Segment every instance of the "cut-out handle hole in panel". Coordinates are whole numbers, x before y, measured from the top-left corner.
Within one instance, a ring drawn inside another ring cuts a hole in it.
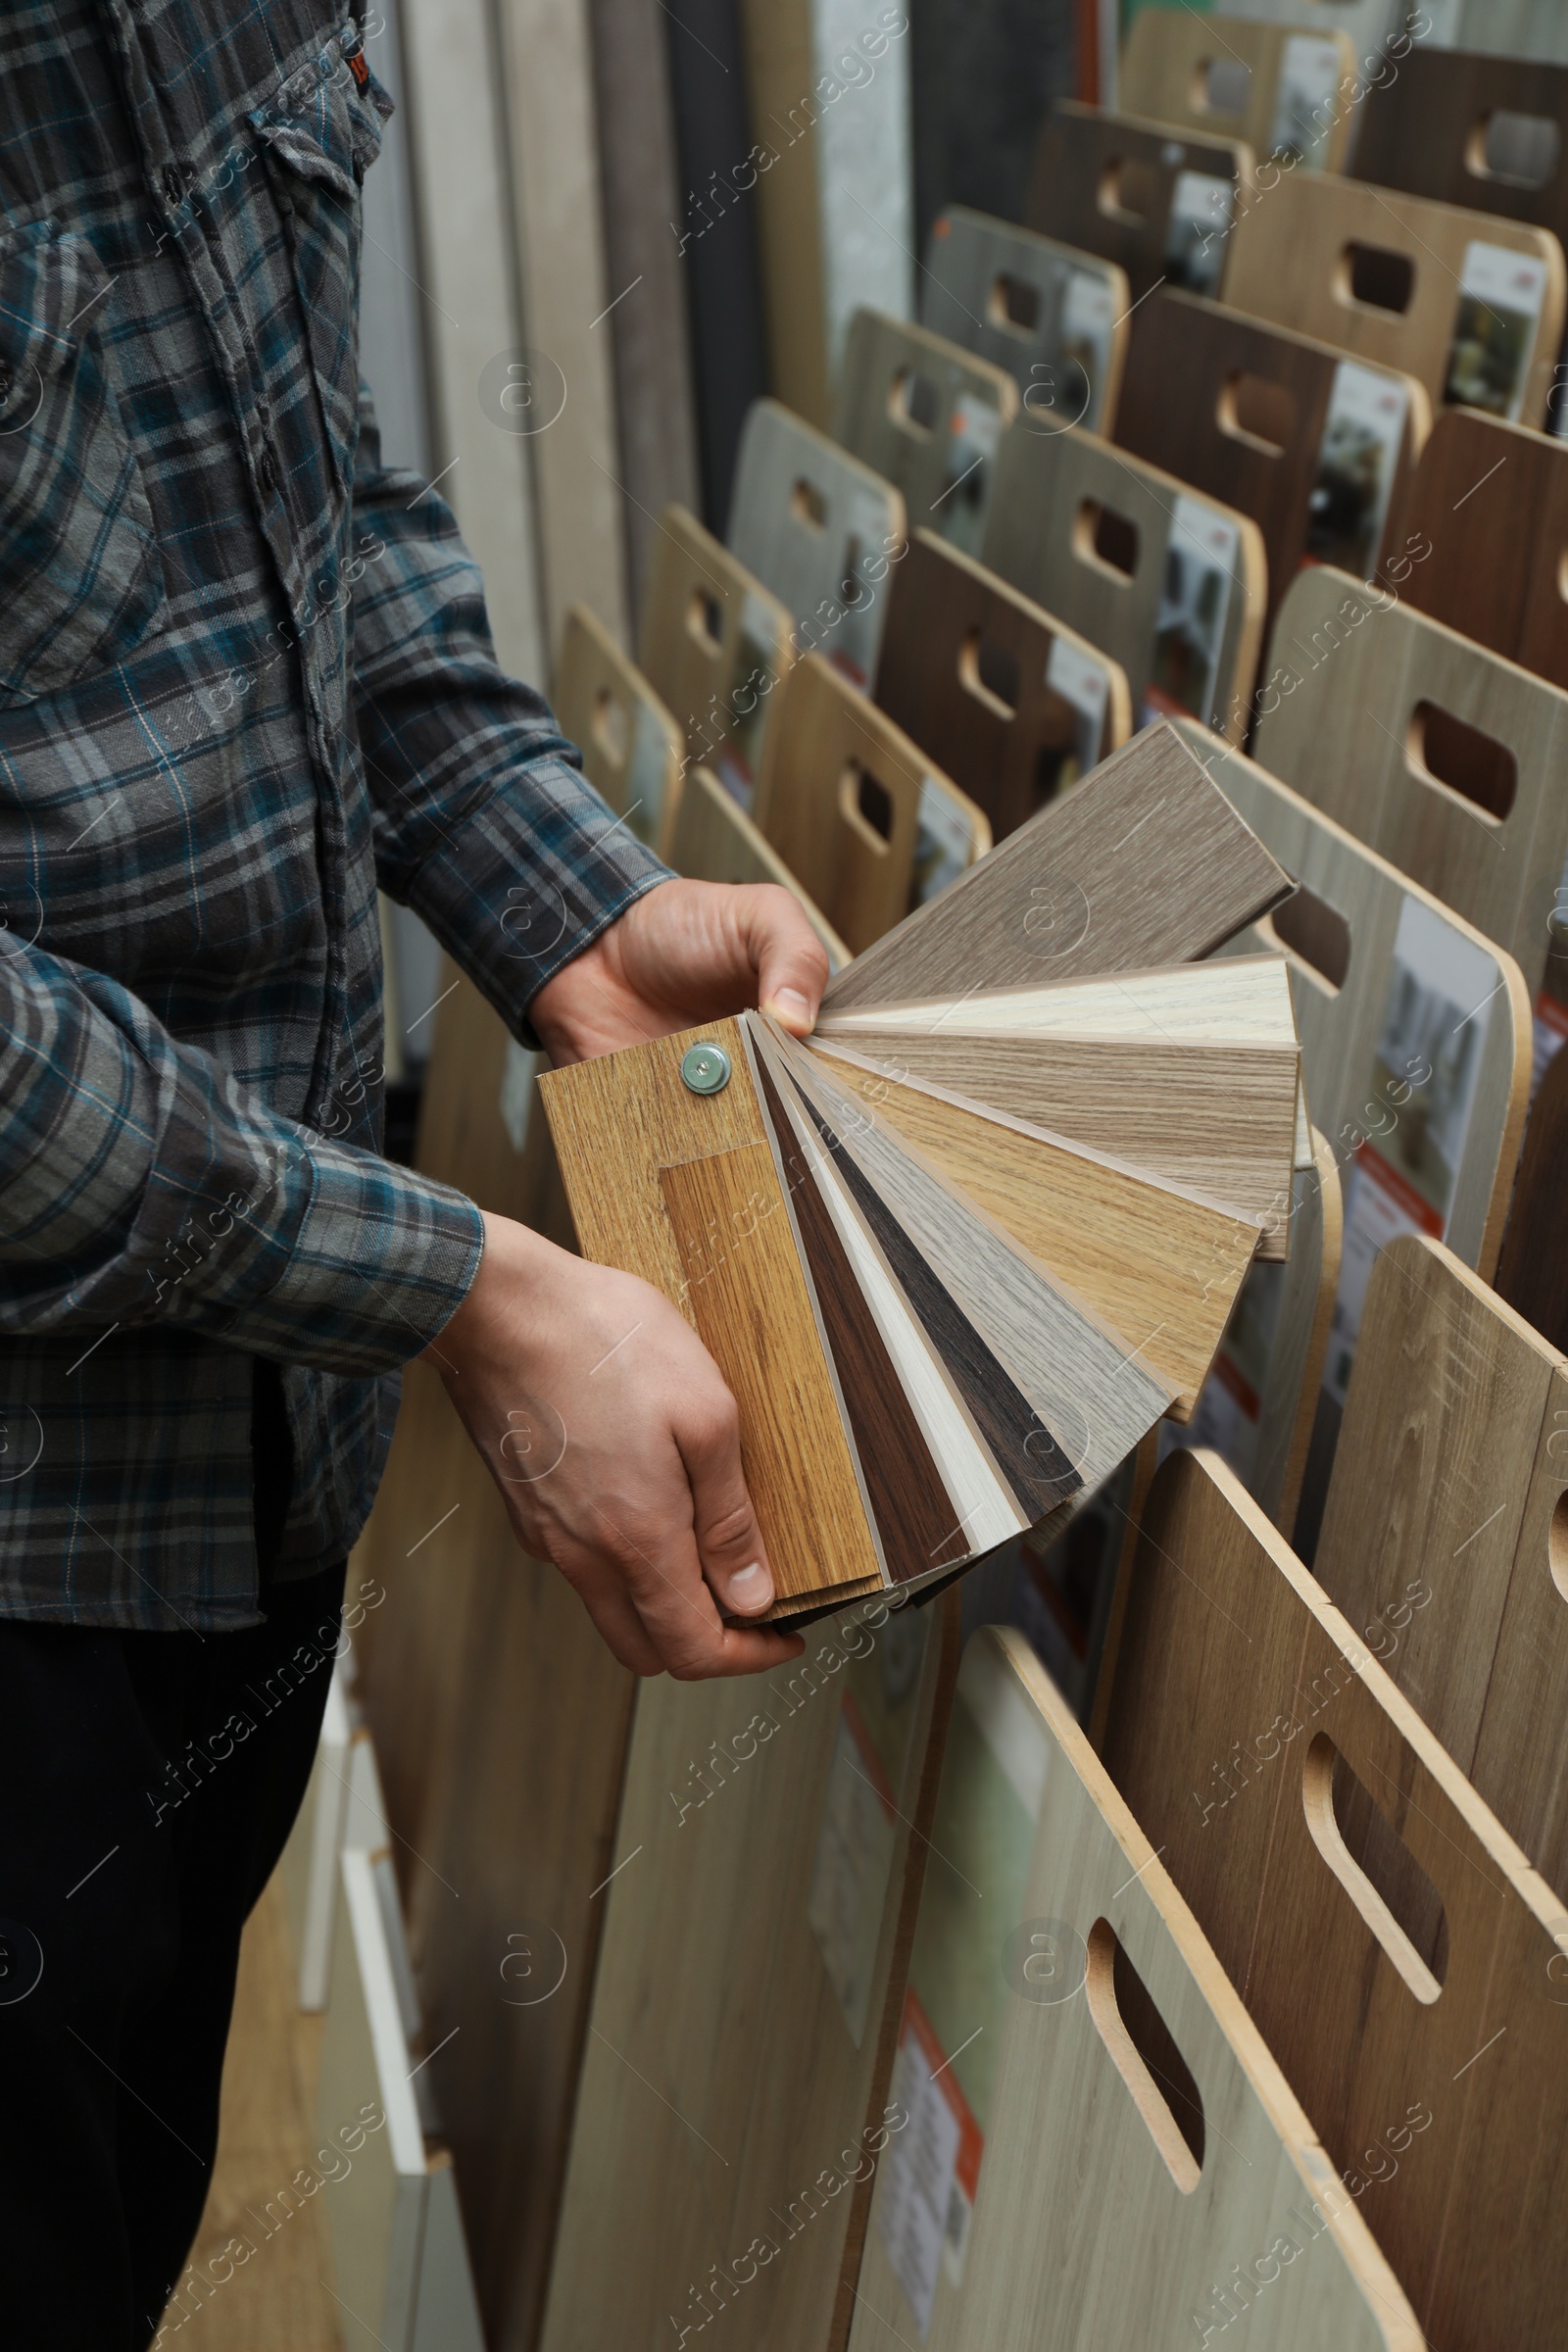
[[[1102,173],[1097,193],[1097,208],[1105,218],[1127,226],[1143,225],[1154,207],[1155,178],[1152,166],[1139,159],[1115,158],[1108,163]]]
[[[1232,375],[1221,389],[1217,411],[1219,428],[1230,437],[1272,459],[1279,459],[1293,442],[1297,420],[1297,401],[1287,386],[1247,372]]]
[[[1095,500],[1084,500],[1074,520],[1073,540],[1074,552],[1080,560],[1093,564],[1126,584],[1137,573],[1140,539],[1137,524]]]
[[[1040,289],[1033,283],[1004,271],[993,280],[988,300],[988,312],[992,323],[1026,336],[1033,334],[1039,322],[1041,307]]]
[[[1205,2141],[1204,2114],[1199,2085],[1159,2011],[1106,1918],[1095,1922],[1088,1938],[1087,1996],[1092,2019],[1175,2183],[1184,2194],[1193,2192],[1200,2179]]]
[[[942,397],[938,386],[928,377],[912,367],[899,368],[893,379],[889,395],[889,412],[895,424],[914,437],[927,438],[935,428],[942,414]]]
[[[839,797],[840,811],[855,833],[877,855],[887,855],[892,838],[896,813],[893,794],[869,769],[854,760],[847,763],[840,780]]]
[[[1558,1496],[1548,1528],[1548,1563],[1553,1582],[1564,1599],[1568,1601],[1568,1489]]]
[[[1351,241],[1343,250],[1336,272],[1335,291],[1340,302],[1401,316],[1408,310],[1414,292],[1415,269],[1412,259],[1400,253],[1371,243]]]
[[[1234,117],[1244,116],[1250,101],[1252,77],[1251,69],[1239,58],[1201,60],[1195,72],[1191,101],[1196,112]]]
[[[1321,1732],[1312,1740],[1303,1759],[1302,1800],[1308,1829],[1319,1852],[1410,1991],[1425,2005],[1438,2000],[1447,1973],[1448,1934],[1446,1912],[1439,1892],[1379,1803],[1368,1791],[1331,1739]]]
[[[1269,928],[1287,951],[1299,959],[1332,994],[1344,987],[1350,963],[1351,941],[1348,923],[1339,910],[1301,884],[1293,896],[1274,907],[1261,928]]]
[[[1561,129],[1555,120],[1498,109],[1475,125],[1465,146],[1465,165],[1470,175],[1524,189],[1541,189],[1556,176],[1561,155]]]
[[[977,629],[969,632],[959,653],[959,679],[969,694],[1000,718],[1010,721],[1016,713],[1019,688],[1018,662],[1011,652]]]
[[[806,477],[799,477],[793,486],[790,501],[791,513],[798,521],[816,531],[825,530],[827,517],[827,502],[822,492]]]
[[[718,599],[700,587],[693,590],[687,608],[687,631],[705,653],[711,659],[720,653],[723,627],[723,611]]]
[[[1423,700],[1413,710],[1407,732],[1407,761],[1411,770],[1424,781],[1447,787],[1488,817],[1499,822],[1509,814],[1517,795],[1517,760],[1508,747],[1432,702]]]
[[[625,763],[630,737],[630,723],[626,708],[607,689],[602,688],[596,696],[592,717],[592,730],[595,743],[605,756],[617,769]]]

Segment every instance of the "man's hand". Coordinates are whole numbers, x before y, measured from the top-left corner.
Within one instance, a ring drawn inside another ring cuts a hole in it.
[[[555,1064],[561,1066],[760,1004],[790,1033],[804,1037],[812,1026],[828,974],[827,956],[792,895],[778,886],[729,886],[671,879],[642,896],[583,953],[556,973],[532,1001],[529,1019]]]
[[[613,1654],[634,1672],[689,1679],[765,1670],[801,1652],[799,1637],[722,1625],[715,1596],[730,1613],[756,1616],[773,1601],[772,1578],[742,1472],[735,1403],[710,1356],[675,1307],[651,1286],[631,1275],[580,1261],[521,1224],[487,1214],[485,1253],[469,1295],[426,1352],[439,1368],[451,1398],[502,1493],[520,1543],[536,1557],[549,1557],[576,1590]]]

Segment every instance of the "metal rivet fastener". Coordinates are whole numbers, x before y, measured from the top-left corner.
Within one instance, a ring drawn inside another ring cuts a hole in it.
[[[689,1090],[701,1096],[715,1095],[728,1084],[731,1074],[730,1058],[722,1048],[712,1042],[702,1042],[689,1048],[683,1055],[680,1067],[682,1080]]]

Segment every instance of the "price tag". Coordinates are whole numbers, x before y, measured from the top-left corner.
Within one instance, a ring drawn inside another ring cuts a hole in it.
[[[1340,52],[1334,39],[1299,33],[1287,40],[1282,56],[1270,140],[1271,155],[1316,168],[1334,121],[1334,106],[1340,74]]]
[[[1140,724],[1165,714],[1187,713],[1215,728],[1220,724],[1222,693],[1219,666],[1239,555],[1240,533],[1237,523],[1197,499],[1183,494],[1175,499],[1155,631],[1152,662]]]
[[[1536,346],[1546,278],[1545,260],[1475,240],[1465,250],[1444,396],[1446,403],[1478,408],[1516,421],[1520,416]]]
[[[1376,567],[1406,421],[1408,395],[1405,379],[1348,360],[1338,366],[1318,456],[1317,473],[1310,499],[1305,552],[1313,561],[1335,564],[1367,581]]]
[[[1164,250],[1165,272],[1167,283],[1212,297],[1217,293],[1223,272],[1226,238],[1230,230],[1235,194],[1234,182],[1226,177],[1185,171],[1179,172],[1173,187]]]

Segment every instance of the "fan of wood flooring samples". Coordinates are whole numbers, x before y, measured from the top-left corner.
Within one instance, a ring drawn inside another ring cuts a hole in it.
[[[1396,532],[1405,486],[1430,425],[1428,395],[1412,377],[1348,357],[1328,345],[1193,295],[1160,291],[1136,311],[1115,429],[1116,442],[1210,496],[1223,496],[1258,522],[1267,551],[1270,624],[1303,560],[1342,564],[1365,579],[1375,571],[1391,522]]]
[[[941,214],[931,229],[920,299],[923,326],[1002,368],[1014,376],[1023,404],[1060,423],[1082,423],[1102,432],[1113,410],[1124,357],[1130,296],[1122,269],[1095,255],[959,205]]]
[[[842,969],[851,959],[851,952],[803,890],[795,875],[711,771],[698,766],[690,771],[682,783],[661,853],[675,870],[688,878],[734,885],[771,884],[788,890],[800,905],[828,955],[831,970]]]
[[[1360,104],[1352,170],[1357,180],[1540,226],[1568,243],[1568,68],[1540,60],[1468,54],[1417,43],[1399,60],[1397,73],[1369,83]]]
[[[1117,664],[1005,582],[927,530],[914,533],[894,573],[875,694],[877,704],[983,810],[997,839],[1011,832],[1060,790],[1067,789],[1127,739],[1132,717],[1126,675]]]
[[[1337,172],[1343,165],[1351,126],[1351,109],[1342,99],[1341,82],[1354,74],[1356,56],[1348,36],[1335,31],[1300,31],[1282,25],[1150,5],[1137,16],[1121,53],[1117,100],[1129,114],[1204,136],[1244,140],[1258,157],[1289,158],[1314,172]]]
[[[685,729],[687,758],[710,765],[742,808],[750,808],[778,686],[793,661],[794,616],[687,510],[674,504],[665,509],[653,543],[638,644],[643,673]]]
[[[679,782],[685,752],[683,731],[641,672],[619,650],[601,621],[580,605],[567,613],[556,677],[555,710],[562,731],[581,749],[585,776],[639,838],[657,847]]]
[[[1434,406],[1470,405],[1531,425],[1543,422],[1564,326],[1564,256],[1554,234],[1521,223],[1331,176],[1295,174],[1238,220],[1230,240],[1224,291],[1230,305],[1418,379]]]
[[[1321,2143],[1160,1860],[1040,1663],[1016,1632],[986,1627],[972,1635],[959,1672],[913,1949],[894,2095],[903,2125],[882,2159],[857,2294],[851,2352],[919,2341],[935,2352],[1057,2352],[1212,2342],[1239,2317],[1253,2318],[1246,2339],[1311,2352],[1419,2352],[1421,2333],[1361,2212],[1342,2198]]]
[[[1067,244],[1112,259],[1124,271],[1135,303],[1160,283],[1211,295],[1220,291],[1228,233],[1236,209],[1252,198],[1253,153],[1245,142],[1209,136],[1176,136],[1169,125],[1061,100],[1041,126],[1024,217],[1030,226]]]
[[[1250,1258],[1278,1238],[1269,1208],[1289,1193],[1299,1059],[1282,957],[1189,963],[1277,901],[1286,879],[1178,740],[1162,729],[1128,747],[830,983],[820,1037],[808,1051],[755,1014],[546,1075],[540,1085],[585,1252],[645,1276],[679,1305],[714,1355],[740,1405],[743,1456],[785,1614],[950,1571],[1028,1526],[1069,1515],[1165,1409],[1191,1405]],[[1101,1101],[1141,1077],[1142,1135],[1118,1157],[1084,1136],[1104,1131]],[[920,1066],[932,1041],[962,1046],[965,1068]],[[1211,1121],[1215,1068],[1229,1075],[1229,1116]]]
[[[1005,437],[982,558],[987,566],[1115,661],[1127,678],[1135,723],[1184,710],[1240,742],[1244,737],[1262,636],[1267,588],[1263,534],[1250,517],[1082,429],[1047,431],[1025,415]]]
[[[1568,2185],[1568,2004],[1562,1993],[1564,1908],[1348,1623],[1213,1455],[1178,1454],[1162,1467],[1147,1503],[1102,1756],[1112,1778],[1242,1996],[1389,2261],[1432,2342],[1446,2352],[1546,2352],[1560,2343],[1568,2263],[1560,2216]],[[1380,1611],[1403,1590],[1404,1578],[1379,1596]]]
[[[885,611],[884,582],[906,538],[904,497],[890,483],[776,401],[754,403],[744,427],[727,532],[728,545],[736,558],[779,598],[794,616],[800,651],[820,651],[858,686],[868,691],[875,672]]]
[[[927,329],[861,309],[851,322],[839,377],[834,433],[845,448],[899,488],[913,525],[931,528],[973,555],[979,551],[991,498],[1000,444],[1019,406],[1019,390],[1011,372]]]

